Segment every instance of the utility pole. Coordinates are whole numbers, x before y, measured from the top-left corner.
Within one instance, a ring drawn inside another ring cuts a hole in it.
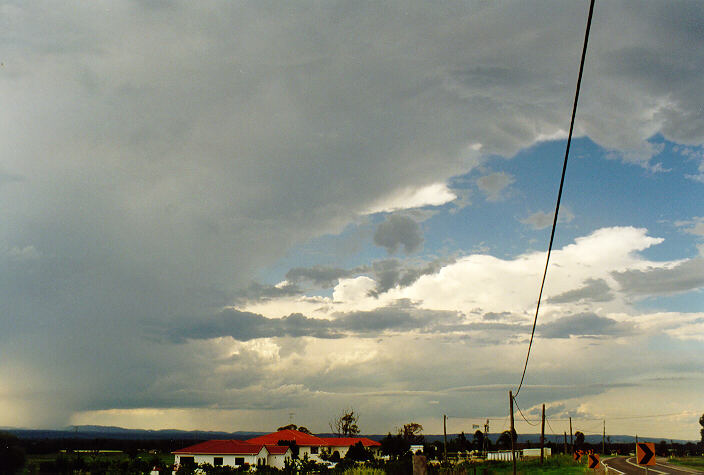
[[[485,424],[484,427],[484,435],[482,451],[483,451],[483,456],[486,458],[488,439],[489,423],[489,419],[487,419]]]
[[[603,421],[603,426],[602,443],[602,454],[605,455],[605,418]]]
[[[444,461],[447,462],[447,439],[446,426],[446,422],[447,416],[443,414],[443,420],[444,440]]]
[[[568,452],[567,438],[567,434],[565,430],[564,433],[564,453],[567,454]]]
[[[572,421],[570,416],[569,418],[570,436],[570,447],[572,452],[574,452],[573,432],[572,429]]]
[[[514,423],[513,398],[512,392],[510,389],[509,393],[510,411],[510,433],[511,447],[513,466],[513,474],[516,475],[516,469],[517,471],[516,462],[514,442],[514,436],[513,436],[515,432]]]
[[[543,464],[544,460],[544,443],[545,421],[545,404],[543,404],[542,407],[542,422],[541,427],[540,448],[541,446],[540,455],[540,461],[541,465]]]

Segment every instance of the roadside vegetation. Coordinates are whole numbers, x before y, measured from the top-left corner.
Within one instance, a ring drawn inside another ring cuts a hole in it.
[[[379,459],[360,443],[350,448],[344,457],[322,451],[320,455],[324,462],[319,463],[305,457],[288,462],[283,470],[267,467],[259,467],[256,472],[263,475],[277,473],[315,473],[349,475],[404,475],[412,473],[411,445],[421,448],[428,461],[428,475],[504,474],[512,473],[512,462],[482,460],[477,458],[482,452],[510,449],[512,438],[518,449],[537,447],[529,442],[518,444],[516,434],[505,431],[492,440],[479,429],[469,437],[462,433],[447,440],[447,447],[440,441],[427,442],[422,434],[423,426],[411,421],[381,440],[381,452],[385,458]],[[43,473],[66,474],[81,473],[104,474],[147,474],[156,468],[161,473],[172,473],[174,461],[173,451],[202,441],[199,440],[140,440],[75,438],[71,439],[20,439],[10,433],[0,433],[0,474],[32,474]],[[541,466],[539,458],[528,458],[517,462],[518,472],[525,474],[564,474],[589,472],[584,458],[576,462],[571,455],[573,450],[602,452],[602,444],[588,444],[579,430],[574,436],[574,446],[563,443],[548,442],[544,445],[552,451]],[[704,458],[701,454],[704,446],[704,415],[702,415],[702,445],[691,442],[684,444],[662,441],[654,445],[658,456],[668,456],[671,463],[704,471]],[[359,434],[358,415],[351,409],[347,409],[330,423],[336,434],[349,436]],[[183,475],[197,473],[208,475],[222,475],[248,472],[250,467],[231,468],[204,464],[198,467],[178,466],[178,473]],[[603,451],[610,455],[627,454],[634,450],[633,443],[614,443],[607,437],[604,441]],[[304,429],[291,424],[282,428]],[[297,447],[292,447],[293,454],[298,454]],[[288,445],[291,441],[279,441]]]
[[[672,457],[668,459],[668,462],[673,464],[680,465],[686,467],[704,471],[704,456],[690,456],[688,457]]]

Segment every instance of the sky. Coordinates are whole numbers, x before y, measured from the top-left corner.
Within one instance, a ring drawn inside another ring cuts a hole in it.
[[[270,431],[291,421],[321,433],[347,407],[356,409],[363,433],[388,433],[410,421],[421,423],[427,433],[440,433],[445,413],[449,432],[472,432],[488,418],[492,433],[507,429],[508,391],[518,387],[526,355],[555,206],[589,2],[425,2],[410,0],[385,2],[0,2],[0,347],[0,426],[38,428],[93,424],[140,428]],[[575,431],[607,433],[698,440],[704,383],[704,3],[691,1],[609,1],[596,4],[559,220],[530,361],[517,403],[531,424],[546,403],[550,432],[562,434],[572,416]],[[540,429],[517,418],[517,432],[534,433]]]

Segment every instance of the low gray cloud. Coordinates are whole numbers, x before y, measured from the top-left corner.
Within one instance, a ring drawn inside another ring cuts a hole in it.
[[[286,280],[293,282],[310,281],[315,285],[322,288],[328,288],[334,286],[340,278],[355,276],[359,271],[354,269],[348,270],[340,268],[321,266],[308,267],[310,268],[298,267],[290,269],[286,274]]]
[[[395,253],[401,246],[406,253],[411,253],[419,249],[423,241],[421,230],[417,222],[408,216],[398,215],[389,215],[386,220],[378,225],[374,235],[374,243],[379,246],[383,247],[391,254]]]
[[[551,226],[554,219],[554,211],[550,212],[540,212],[540,211],[530,215],[527,217],[521,220],[521,223],[528,225],[535,230],[543,229]],[[574,215],[568,208],[563,206],[560,211],[558,218],[558,223],[569,223],[574,219]]]
[[[169,333],[172,340],[178,342],[189,340],[208,339],[227,336],[239,341],[247,341],[259,338],[290,337],[339,338],[350,336],[377,337],[386,332],[418,331],[432,333],[473,329],[490,329],[505,328],[504,324],[464,324],[457,312],[425,310],[413,308],[410,302],[403,300],[393,305],[373,310],[336,314],[334,319],[324,319],[310,318],[298,313],[291,314],[281,318],[269,318],[259,314],[232,309],[228,309],[213,315],[182,322],[170,329]]]
[[[263,301],[290,296],[300,295],[304,292],[294,283],[288,282],[283,285],[268,285],[252,282],[248,287],[236,293],[234,297],[234,301]]]
[[[678,227],[684,230],[686,233],[702,237],[704,237],[704,217],[695,217],[690,220],[676,221],[674,224]],[[702,164],[704,164],[704,157],[702,160]]]
[[[510,312],[488,312],[482,315],[483,320],[491,321],[504,320],[508,318],[512,315]]]
[[[202,317],[188,325],[173,328],[170,333],[176,341],[184,341],[188,339],[206,339],[227,336],[239,341],[247,341],[252,339],[290,336],[294,337],[309,336],[319,338],[337,338],[343,336],[333,329],[333,323],[328,320],[309,318],[297,312],[281,318],[268,318],[258,314],[230,309],[209,317]]]
[[[612,272],[613,276],[621,286],[621,291],[635,296],[664,295],[684,292],[704,288],[704,258],[698,257],[689,259],[671,268],[651,268],[644,270],[630,270],[622,272]]]
[[[601,317],[593,313],[587,312],[564,317],[543,325],[539,327],[540,335],[546,338],[569,338],[570,336],[583,337],[593,337],[602,335],[621,336],[635,333],[632,324],[620,322],[606,317]]]
[[[488,201],[499,201],[506,198],[504,191],[510,185],[515,182],[515,178],[511,175],[503,172],[498,172],[483,176],[477,179],[477,184],[480,189],[485,195]]]
[[[452,261],[448,259],[440,259],[414,266],[415,265],[395,259],[386,259],[373,262],[370,270],[376,281],[377,285],[373,292],[377,295],[397,286],[406,287],[412,284],[424,275],[428,275],[436,273],[445,265]]]
[[[582,287],[576,289],[570,290],[550,298],[547,301],[551,303],[566,303],[582,301],[604,302],[612,300],[614,296],[609,286],[605,280],[601,279],[587,279]]]

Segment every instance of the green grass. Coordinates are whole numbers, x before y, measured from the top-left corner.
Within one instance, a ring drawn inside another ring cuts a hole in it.
[[[80,457],[86,465],[96,464],[115,464],[129,461],[128,455],[119,451],[104,453],[85,452],[75,453],[57,452],[45,454],[27,454],[23,473],[35,473],[38,469],[42,462],[53,462],[60,458],[75,460],[76,457]],[[143,451],[138,453],[136,459],[153,464],[157,458],[160,461],[162,466],[171,466],[174,462],[174,456],[169,453],[163,453],[153,454]]]
[[[345,475],[385,475],[385,471],[381,469],[367,468],[351,468],[342,473]]]
[[[674,464],[696,469],[704,469],[704,457],[700,456],[690,456],[688,457],[673,457],[667,460],[668,462]]]
[[[574,461],[571,456],[559,455],[554,455],[545,459],[544,464],[541,465],[538,458],[521,461],[517,462],[517,472],[524,474],[577,474],[590,472],[586,465],[586,459],[583,458],[581,463]],[[477,469],[477,473],[483,473],[480,471],[487,467],[489,473],[494,474],[506,474],[513,473],[513,466],[511,462],[498,462],[491,461],[468,466],[467,473],[472,473],[475,465]]]

